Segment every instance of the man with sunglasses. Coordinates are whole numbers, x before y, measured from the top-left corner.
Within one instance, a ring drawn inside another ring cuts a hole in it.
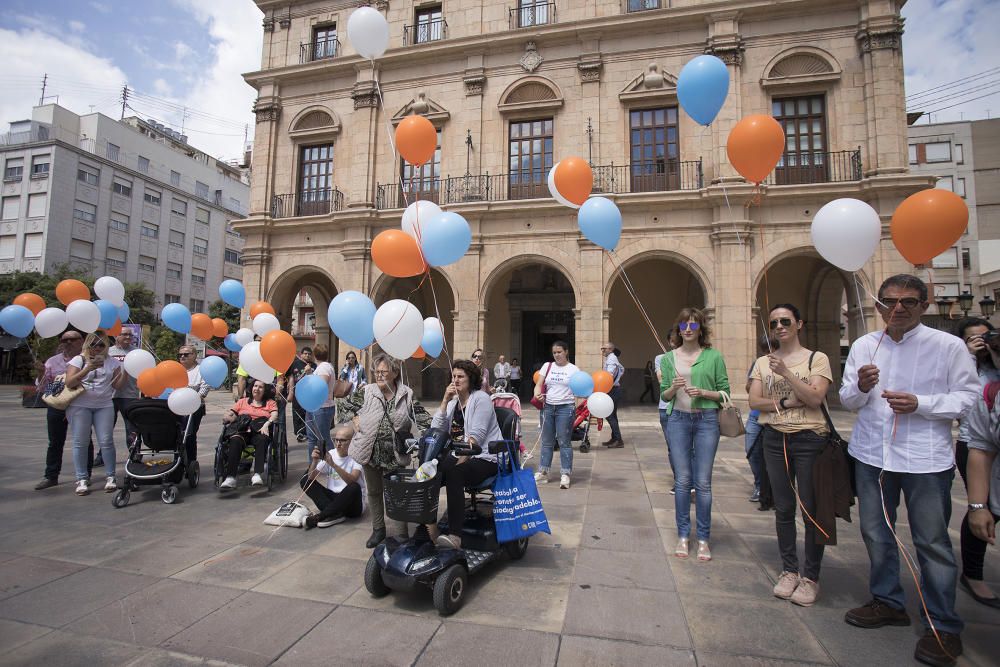
[[[48,444],[46,456],[46,465],[43,480],[35,486],[35,490],[43,490],[57,485],[62,465],[63,454],[68,428],[65,411],[47,407],[47,422]],[[84,340],[83,334],[73,329],[68,329],[61,335],[56,353],[45,361],[43,373],[36,383],[40,394],[58,375],[65,375],[68,362],[76,356],[81,354]],[[93,468],[93,441],[89,447],[88,460],[92,462],[88,474]]]
[[[853,626],[872,629],[888,625],[907,626],[911,623],[899,578],[900,564],[894,525],[901,492],[905,498],[910,528],[921,569],[921,591],[933,628],[928,627],[915,648],[915,660],[929,665],[952,665],[962,652],[960,634],[964,626],[954,607],[958,570],[948,530],[952,507],[951,492],[955,463],[951,437],[952,423],[975,403],[979,385],[975,366],[963,342],[953,335],[921,325],[920,317],[928,308],[928,288],[919,278],[904,274],[888,277],[879,289],[877,307],[886,327],[855,340],[849,353],[839,394],[844,407],[858,412],[848,450],[854,458],[861,529],[871,563],[869,586],[873,599],[863,606],[846,612],[845,621]]]
[[[202,378],[198,362],[196,349],[190,345],[183,345],[178,350],[178,360],[185,369],[188,376],[188,387],[197,391],[202,401],[199,409],[187,418],[179,418],[180,427],[186,430],[185,447],[189,462],[197,461],[197,434],[202,420],[206,413],[205,400],[212,387]]]

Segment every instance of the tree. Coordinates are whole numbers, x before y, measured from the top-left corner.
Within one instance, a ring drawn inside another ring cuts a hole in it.
[[[152,328],[150,335],[150,348],[154,355],[161,361],[171,359],[175,359],[182,340],[179,335],[168,328],[163,326],[157,326]]]
[[[221,318],[225,320],[228,326],[230,333],[235,333],[240,327],[240,317],[241,313],[240,309],[233,307],[219,299],[210,304],[208,312],[209,316],[213,318]]]

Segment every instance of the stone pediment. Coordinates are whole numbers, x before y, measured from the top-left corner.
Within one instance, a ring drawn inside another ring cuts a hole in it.
[[[629,82],[619,93],[619,99],[624,103],[641,103],[649,101],[662,101],[676,98],[677,76],[663,69],[656,63],[649,63],[645,70]]]
[[[838,61],[830,54],[816,47],[800,46],[781,52],[771,60],[765,68],[761,83],[764,87],[783,86],[798,84],[815,84],[835,81],[841,79],[842,71]]]
[[[334,135],[340,132],[341,128],[340,120],[337,114],[327,107],[320,105],[312,105],[300,111],[295,115],[289,124],[288,135],[294,137],[303,137],[307,138]]]
[[[424,92],[420,91],[417,96],[398,111],[392,118],[392,124],[395,125],[402,121],[405,117],[412,114],[421,115],[428,119],[436,126],[440,126],[450,118],[450,112],[433,100],[428,98]]]

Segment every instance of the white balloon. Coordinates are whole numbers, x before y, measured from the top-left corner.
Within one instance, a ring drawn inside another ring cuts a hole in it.
[[[402,219],[402,230],[419,241],[419,236],[417,235],[418,223],[422,226],[427,221],[441,214],[443,210],[432,202],[425,200],[420,200],[409,205],[404,212]]]
[[[123,363],[125,370],[132,378],[137,378],[143,371],[156,367],[156,362],[154,356],[148,351],[141,349],[135,349],[126,354]]]
[[[197,391],[189,387],[184,387],[171,392],[167,399],[169,409],[175,414],[182,416],[187,416],[191,415],[201,407],[201,399]]]
[[[35,319],[35,329],[40,337],[45,338],[59,335],[66,329],[68,322],[66,312],[59,308],[47,307],[39,312]]]
[[[612,399],[607,393],[599,392],[593,392],[587,399],[587,406],[592,416],[601,419],[606,418],[611,415],[614,410],[614,404]]]
[[[123,284],[118,279],[111,276],[104,276],[95,280],[94,287],[94,291],[98,298],[108,301],[118,307],[124,303],[125,289]]]
[[[862,268],[873,255],[879,244],[881,233],[881,223],[878,213],[867,203],[851,198],[841,198],[828,203],[816,212],[811,227],[811,234],[813,245],[823,258],[832,264],[846,271],[856,271]]]
[[[389,35],[389,26],[382,14],[370,7],[361,7],[352,12],[347,23],[347,32],[349,40],[359,55],[368,59],[380,58],[388,47]]]
[[[397,359],[405,360],[412,356],[419,346],[423,335],[424,321],[418,309],[407,301],[397,299],[386,302],[378,308],[373,323],[373,330],[377,341],[384,351]]]
[[[575,204],[564,197],[559,193],[555,185],[554,176],[555,171],[559,163],[556,163],[549,171],[547,179],[548,187],[551,195],[562,205],[575,209],[579,209],[580,205]]]
[[[280,323],[276,316],[269,313],[261,313],[253,318],[252,324],[253,332],[262,337],[265,334],[271,331],[280,329]]]
[[[249,328],[240,328],[233,336],[234,338],[242,347],[248,344],[254,340],[254,331]]]
[[[239,361],[240,365],[250,376],[267,384],[271,384],[274,382],[276,371],[267,364],[263,359],[260,352],[260,341],[251,341],[242,348],[239,354]]]
[[[96,331],[100,323],[101,315],[99,308],[95,303],[87,300],[80,299],[72,302],[67,306],[66,311],[67,318],[69,323],[82,332],[89,333]]]

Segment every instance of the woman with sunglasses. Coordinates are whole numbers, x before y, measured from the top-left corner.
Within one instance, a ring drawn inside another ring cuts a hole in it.
[[[490,395],[490,382],[489,369],[484,364],[484,351],[480,348],[475,350],[471,356],[472,361],[480,371],[481,377],[481,382],[480,389]]]
[[[77,482],[76,493],[81,496],[89,494],[88,450],[92,429],[95,433],[106,469],[105,492],[116,491],[115,472],[116,461],[113,435],[115,414],[113,400],[114,392],[124,383],[125,375],[121,363],[113,357],[108,356],[108,338],[102,333],[89,333],[84,341],[82,353],[69,361],[66,368],[66,388],[74,389],[82,386],[84,390],[67,408],[66,414],[73,440],[73,456]]]
[[[691,527],[689,494],[693,484],[697,517],[697,557],[699,561],[709,561],[712,557],[709,545],[711,521],[712,495],[711,485],[712,471],[720,437],[718,414],[723,392],[728,393],[730,389],[725,362],[721,354],[711,346],[710,335],[703,312],[694,308],[684,308],[680,312],[670,334],[670,341],[674,348],[661,358],[661,399],[666,402],[668,451],[674,474],[675,494],[675,513],[678,535],[674,556],[688,559]]]
[[[749,399],[750,409],[759,410],[758,423],[763,426],[763,453],[775,507],[775,525],[782,562],[782,572],[773,590],[775,596],[802,606],[813,606],[819,594],[818,578],[825,545],[816,542],[816,525],[809,517],[805,517],[804,565],[801,574],[797,555],[795,515],[798,498],[811,518],[815,513],[816,503],[813,479],[814,462],[826,445],[828,429],[822,407],[828,389],[832,381],[832,373],[828,357],[823,352],[809,350],[800,344],[799,337],[803,324],[799,310],[793,304],[779,304],[770,309],[769,330],[780,346],[769,354],[758,358],[753,368]]]

